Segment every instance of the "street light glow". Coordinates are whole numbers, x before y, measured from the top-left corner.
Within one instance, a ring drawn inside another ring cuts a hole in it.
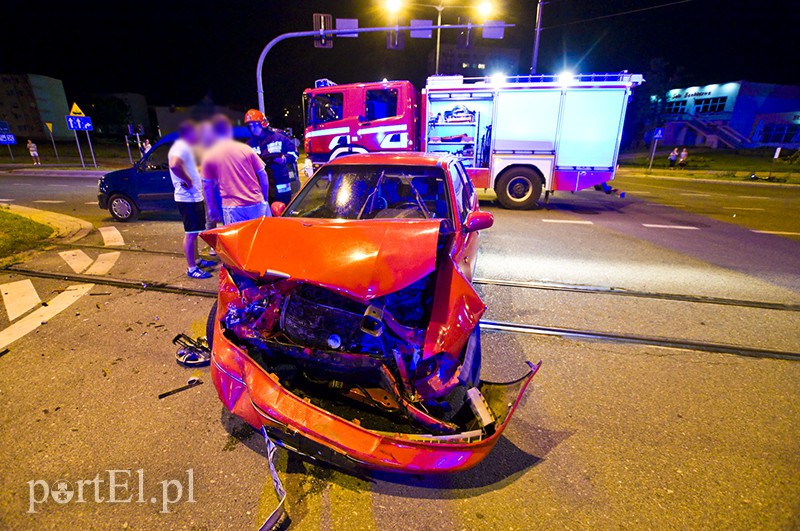
[[[487,1],[482,1],[478,6],[478,10],[482,17],[487,17],[491,14],[493,9],[491,2]]]
[[[402,7],[402,0],[386,0],[386,10],[391,14],[398,14]]]

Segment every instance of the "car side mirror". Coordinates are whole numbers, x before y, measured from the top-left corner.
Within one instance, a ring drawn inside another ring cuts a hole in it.
[[[273,217],[280,217],[286,208],[286,204],[282,202],[275,201],[270,206]]]
[[[464,224],[464,230],[468,233],[483,230],[492,227],[494,220],[492,213],[483,211],[471,211],[468,215]]]

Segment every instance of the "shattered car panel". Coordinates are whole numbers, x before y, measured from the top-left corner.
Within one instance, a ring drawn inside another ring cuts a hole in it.
[[[453,191],[452,158],[418,155],[408,162],[382,154],[350,156],[320,169],[287,208],[282,218],[263,218],[205,232],[202,236],[222,258],[219,299],[208,322],[213,343],[211,374],[221,400],[229,410],[293,450],[327,460],[341,459],[366,467],[407,472],[444,472],[467,469],[481,461],[494,446],[539,366],[530,365],[528,373],[513,382],[491,383],[480,380],[481,352],[479,321],[486,307],[458,265],[460,257],[476,250],[475,234],[463,229]],[[474,195],[468,208],[478,210]]]

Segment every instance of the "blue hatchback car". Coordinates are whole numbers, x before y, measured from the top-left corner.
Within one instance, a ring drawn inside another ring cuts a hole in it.
[[[170,133],[162,138],[138,161],[130,168],[113,171],[103,176],[99,181],[98,202],[100,209],[108,209],[113,218],[120,222],[135,221],[142,211],[177,211],[174,199],[174,190],[168,167],[168,151],[178,137],[177,133]],[[233,129],[236,140],[247,141],[250,137],[247,128],[238,126]]]

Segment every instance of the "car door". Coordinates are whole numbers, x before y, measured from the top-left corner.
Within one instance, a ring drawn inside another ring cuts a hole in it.
[[[137,181],[135,185],[136,191],[136,200],[142,210],[161,210],[174,208],[174,191],[168,167],[168,153],[172,143],[164,143],[152,148],[138,163]]]
[[[471,281],[475,272],[479,238],[478,232],[465,232],[463,228],[468,213],[478,208],[477,196],[471,182],[466,173],[461,161],[452,161],[448,166],[448,171],[453,187],[454,200],[456,207],[456,237],[452,257],[464,276]]]

